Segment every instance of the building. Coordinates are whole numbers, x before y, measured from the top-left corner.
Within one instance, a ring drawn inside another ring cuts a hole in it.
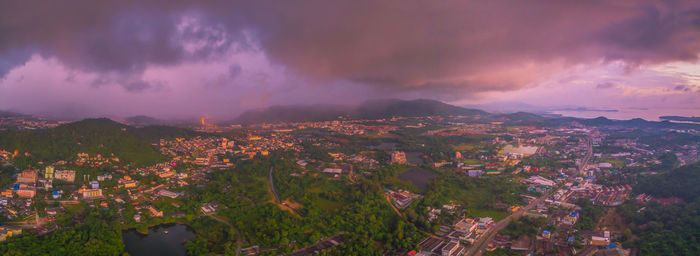
[[[470,234],[475,230],[476,230],[477,226],[474,222],[473,219],[462,219],[454,225],[454,228],[457,230]]]
[[[20,184],[15,184],[14,189],[15,192],[18,196],[26,198],[33,198],[36,194],[36,188],[33,184],[29,184],[19,183]]]
[[[97,180],[100,181],[111,180],[113,178],[111,174],[103,174],[105,175],[101,175],[97,176]]]
[[[52,193],[52,198],[55,199],[60,199],[62,197],[63,193],[63,191],[61,190],[54,190]]]
[[[478,177],[482,175],[482,170],[469,170],[468,172],[468,176],[471,177]]]
[[[22,234],[22,229],[17,227],[5,226],[0,226],[0,242],[4,241],[9,237],[16,236]]]
[[[69,182],[74,182],[75,178],[75,171],[69,170],[58,170],[60,171],[55,171],[54,176],[55,179],[57,179]]]
[[[97,181],[90,181],[89,184],[90,184],[90,188],[93,189],[99,189],[99,182]]]
[[[525,182],[534,185],[550,187],[553,187],[556,183],[553,181],[545,178],[538,175],[534,175],[530,177],[527,179],[523,181]]]
[[[562,221],[564,224],[573,225],[575,224],[579,217],[579,213],[577,212],[571,212],[570,214],[565,217]]]
[[[150,205],[147,208],[153,217],[161,217],[163,216],[163,212],[157,209]]]
[[[402,151],[393,151],[391,154],[391,164],[406,164],[407,162],[406,156],[404,152]]]
[[[52,166],[48,166],[45,168],[44,177],[46,179],[53,179],[54,177],[54,167]]]
[[[178,193],[163,189],[160,190],[156,193],[161,196],[173,198],[178,198],[176,197],[180,196],[180,193]]]
[[[492,218],[488,217],[479,218],[479,219],[477,224],[479,229],[485,229],[489,228],[490,225],[494,223]]]
[[[82,189],[82,192],[81,192],[84,199],[90,199],[99,198],[103,197],[102,190],[100,189]]]
[[[342,169],[338,168],[326,168],[321,172],[325,173],[330,174],[342,174]]]
[[[522,236],[520,236],[517,240],[512,243],[510,249],[516,251],[526,251],[530,250],[531,241],[530,238],[524,235]]]
[[[441,256],[447,256],[458,255],[454,253],[459,250],[459,242],[453,241],[452,241],[448,243],[442,248]]]
[[[34,184],[36,183],[37,177],[37,171],[35,170],[25,170],[17,175],[17,182],[21,183]]]

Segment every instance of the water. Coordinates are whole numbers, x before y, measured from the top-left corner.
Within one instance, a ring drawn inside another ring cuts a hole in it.
[[[650,121],[660,121],[659,116],[700,116],[700,109],[621,109],[616,112],[583,111],[553,111],[552,113],[566,116],[584,118],[594,118],[602,116],[609,119],[626,120],[637,118],[641,118]]]
[[[149,228],[149,232],[146,236],[131,229],[122,232],[123,241],[126,247],[125,249],[131,256],[187,256],[184,244],[195,236],[194,232],[187,226],[179,224],[165,224]],[[167,230],[168,234],[163,233]]]
[[[398,175],[399,180],[409,181],[413,183],[417,187],[422,190],[425,190],[430,181],[439,175],[429,170],[419,169],[411,169]]]

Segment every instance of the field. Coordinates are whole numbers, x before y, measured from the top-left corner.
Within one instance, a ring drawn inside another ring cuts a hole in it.
[[[502,219],[510,215],[506,212],[497,210],[486,209],[470,208],[466,210],[466,212],[467,216],[476,218],[483,217],[490,217],[494,219],[494,221],[497,221]]]

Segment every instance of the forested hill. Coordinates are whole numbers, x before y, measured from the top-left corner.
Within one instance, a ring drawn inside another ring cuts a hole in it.
[[[687,165],[659,175],[653,176],[640,180],[638,187],[639,192],[650,194],[657,197],[676,197],[681,198],[687,201],[700,201],[700,163],[694,163],[696,164]]]
[[[658,175],[642,177],[636,189],[641,193],[651,194],[656,198],[675,197],[683,199],[683,202],[664,205],[653,202],[645,206],[641,206],[633,203],[627,204],[621,208],[622,215],[626,218],[630,228],[626,233],[627,238],[633,238],[627,241],[623,245],[628,248],[636,247],[640,249],[639,255],[700,255],[700,163],[690,164]]]
[[[318,121],[323,121],[334,120],[341,116],[347,117],[353,119],[373,119],[397,117],[415,117],[435,115],[453,116],[456,115],[488,115],[488,113],[480,110],[464,108],[447,104],[439,101],[424,99],[409,100],[391,99],[383,99],[379,100],[369,100],[357,106],[331,105],[309,105],[277,106],[244,112],[235,120],[231,123],[245,124],[277,122]]]
[[[18,150],[22,154],[27,151],[32,155],[28,161],[45,161],[70,160],[75,158],[77,153],[101,154],[105,156],[115,155],[123,162],[147,166],[167,159],[162,155],[150,144],[162,137],[176,137],[196,135],[193,131],[178,128],[158,126],[154,127],[135,128],[104,118],[100,119],[88,119],[64,125],[51,129],[35,131],[0,131],[0,149],[12,152]],[[23,155],[16,161],[21,167]]]

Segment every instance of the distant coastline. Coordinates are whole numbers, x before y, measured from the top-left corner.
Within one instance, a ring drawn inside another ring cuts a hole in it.
[[[678,116],[662,116],[658,117],[663,121],[682,122],[687,123],[700,123],[700,117],[696,117]]]
[[[700,122],[700,117],[694,117],[676,116],[660,116],[659,118],[663,120],[676,121],[685,121],[696,122]]]
[[[618,110],[614,109],[600,109],[581,107],[577,107],[575,108],[564,108],[553,110],[556,111],[560,111],[579,112],[619,112]]]

